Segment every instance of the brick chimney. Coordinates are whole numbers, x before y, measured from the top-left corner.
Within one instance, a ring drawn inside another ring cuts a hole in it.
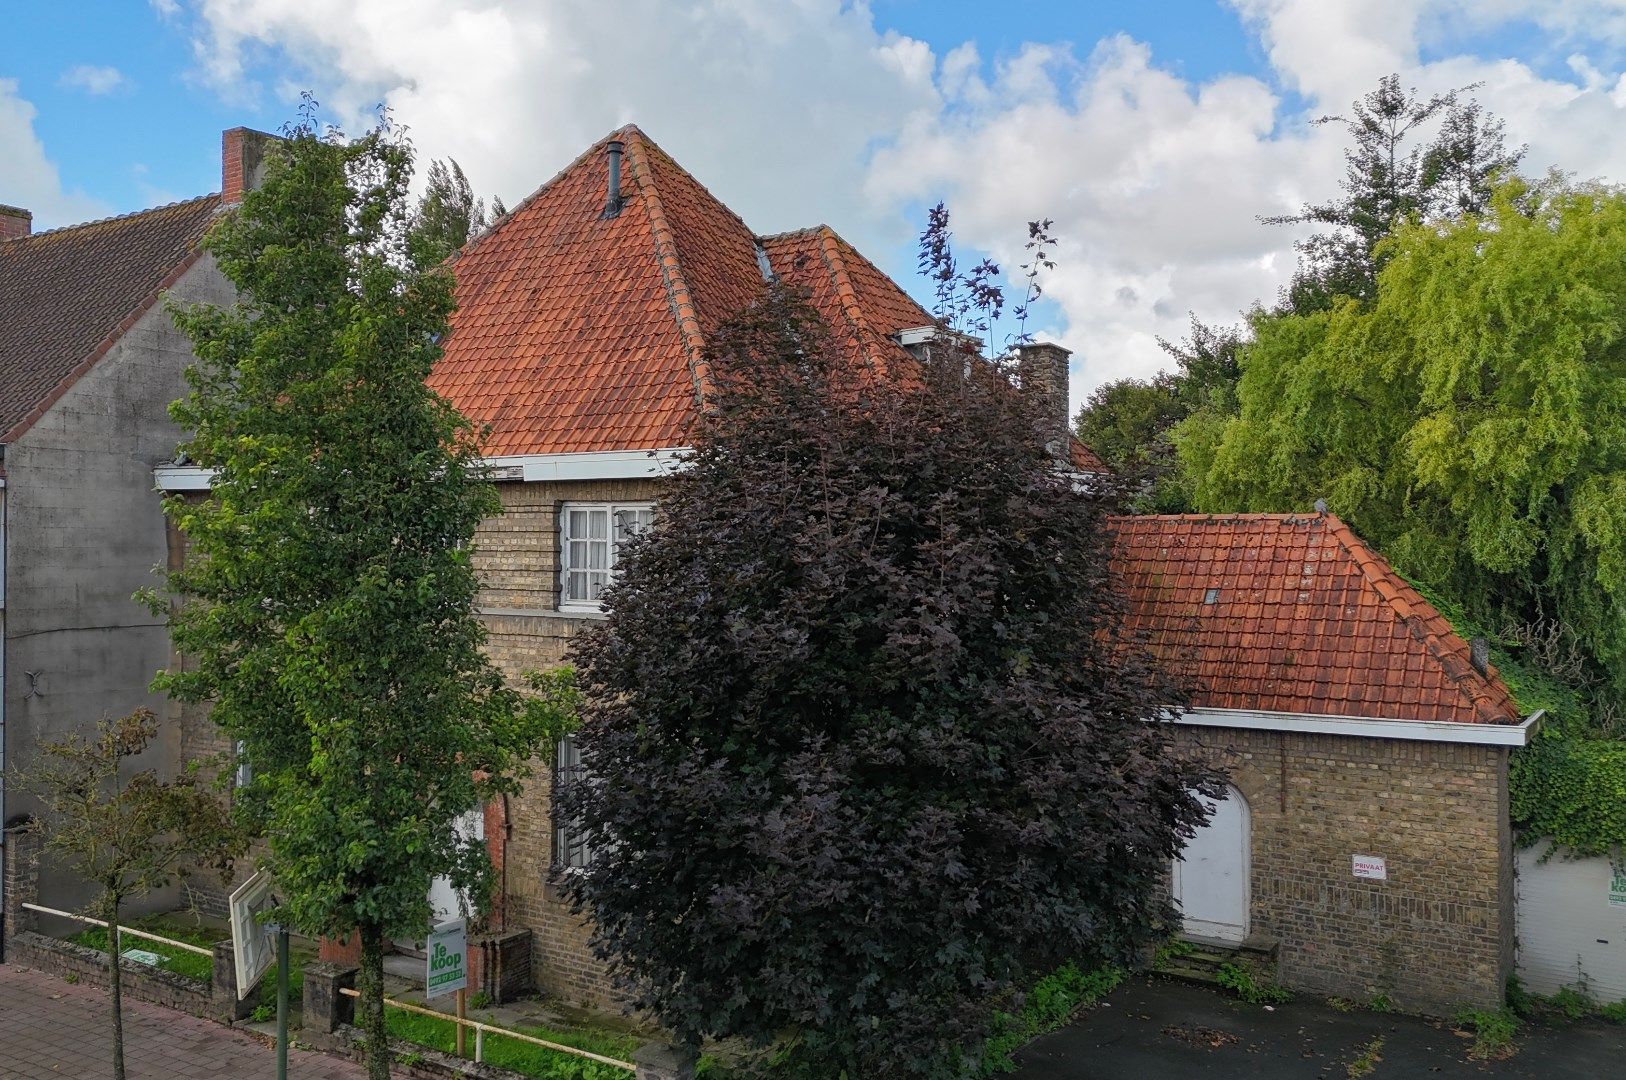
[[[1051,429],[1046,440],[1046,448],[1061,466],[1071,466],[1070,428],[1069,367],[1070,350],[1049,342],[1033,342],[1017,347],[1017,371],[1023,392],[1037,395]]]
[[[245,192],[257,189],[263,181],[266,164],[266,150],[276,140],[276,136],[245,127],[238,127],[222,132],[222,203],[227,206],[239,205]]]
[[[28,210],[18,207],[0,204],[0,242],[31,236],[32,213]]]

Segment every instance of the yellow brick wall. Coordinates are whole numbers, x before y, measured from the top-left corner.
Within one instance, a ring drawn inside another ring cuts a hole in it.
[[[1512,961],[1513,930],[1511,832],[1508,821],[1506,749],[1482,746],[1183,726],[1174,730],[1179,748],[1225,767],[1249,805],[1251,821],[1251,933],[1278,943],[1281,981],[1290,987],[1360,999],[1385,992],[1407,1007],[1440,1013],[1465,1004],[1499,1005]],[[1387,881],[1354,878],[1350,860],[1358,854],[1386,859]]]
[[[527,672],[543,670],[563,662],[571,638],[595,622],[594,616],[557,612],[559,509],[564,502],[652,502],[658,497],[659,482],[642,480],[544,483],[505,483],[498,485],[505,513],[479,527],[474,544],[474,561],[484,586],[478,604],[488,635],[488,652],[500,670],[517,685]],[[568,999],[602,1003],[611,1001],[609,979],[588,948],[589,925],[571,913],[548,881],[552,862],[551,757],[536,761],[520,795],[509,800],[507,848],[503,855],[508,928],[531,928],[533,973],[538,989]]]

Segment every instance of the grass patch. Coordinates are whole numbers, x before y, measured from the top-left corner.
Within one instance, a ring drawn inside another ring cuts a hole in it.
[[[627,1073],[621,1069],[487,1033],[484,1045],[483,1061],[543,1080],[626,1080]],[[452,1022],[386,1007],[386,1021],[392,1035],[420,1046],[451,1053],[455,1045],[455,1026]],[[525,1034],[626,1061],[644,1040],[631,1034],[574,1031],[564,1032],[536,1027],[516,1028]],[[473,1031],[468,1034],[467,1052],[472,1059]]]
[[[1459,1012],[1454,1020],[1458,1027],[1472,1033],[1473,1043],[1467,1055],[1472,1059],[1480,1061],[1501,1060],[1512,1056],[1516,1051],[1514,1040],[1521,1022],[1511,1009],[1505,1007],[1494,1011],[1469,1009]]]
[[[1013,1053],[1032,1039],[1062,1027],[1080,1007],[1096,1002],[1116,988],[1125,978],[1124,969],[1111,965],[1082,972],[1073,962],[1069,962],[1038,981],[1016,1014],[996,1012],[991,1035],[984,1045],[979,1075],[986,1077],[1014,1071]]]
[[[1228,962],[1221,965],[1215,977],[1219,985],[1230,990],[1241,1000],[1254,1004],[1282,1004],[1291,1000],[1292,994],[1285,989],[1270,983],[1260,981],[1250,967],[1243,964]]]
[[[1379,1035],[1363,1046],[1361,1053],[1346,1066],[1346,1077],[1350,1080],[1357,1080],[1371,1074],[1382,1059],[1381,1052],[1385,1044],[1385,1038]]]
[[[186,950],[128,935],[122,935],[123,949],[139,948],[162,957],[161,969],[193,978],[207,983],[211,981],[213,964],[212,957],[195,954]],[[155,927],[146,924],[150,920],[141,920],[130,925],[205,948],[211,947],[218,938],[208,936],[206,931],[164,925]],[[73,943],[94,949],[105,956],[108,945],[108,930],[101,927],[90,927],[66,939]]]

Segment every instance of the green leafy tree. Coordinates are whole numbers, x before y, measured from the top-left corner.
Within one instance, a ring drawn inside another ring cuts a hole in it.
[[[170,498],[165,508],[190,542],[189,558],[168,582],[185,600],[171,620],[175,644],[188,663],[159,677],[158,685],[180,700],[211,704],[213,720],[244,745],[254,776],[238,803],[245,822],[266,839],[265,866],[276,876],[283,902],[280,918],[304,933],[342,938],[360,930],[362,1006],[372,1076],[388,1077],[388,1050],[382,1006],[382,956],[386,939],[426,933],[431,879],[443,874],[478,903],[489,895],[490,864],[481,842],[459,837],[454,822],[495,794],[513,789],[525,763],[563,721],[556,701],[523,698],[505,684],[483,653],[484,633],[472,610],[478,588],[468,545],[478,523],[501,508],[481,469],[475,430],[425,384],[453,308],[452,276],[411,243],[411,148],[386,125],[352,141],[318,133],[308,105],[303,120],[275,147],[264,184],[212,230],[204,244],[238,292],[235,307],[194,306],[172,310],[196,350],[190,393],[171,410],[188,437],[181,451],[215,476],[207,499]]]
[[[409,247],[418,266],[430,266],[448,258],[507,212],[500,199],[493,198],[489,216],[484,200],[475,196],[472,186],[455,159],[431,161],[426,173],[426,188],[419,200],[409,230]]]
[[[1584,648],[1595,672],[1626,692],[1626,274],[1626,196],[1616,189],[1552,184],[1537,189],[1515,179],[1499,187],[1486,214],[1445,223],[1404,225],[1386,245],[1375,301],[1302,315],[1256,316],[1239,386],[1240,416],[1217,429],[1181,433],[1177,441],[1199,509],[1211,511],[1306,509],[1321,496],[1400,566],[1493,625],[1555,623]]]
[[[203,870],[217,870],[223,882],[229,880],[233,857],[242,850],[242,838],[219,794],[200,781],[196,767],[170,779],[161,779],[154,769],[137,769],[138,760],[158,735],[158,723],[152,711],[143,709],[123,718],[99,721],[93,737],[72,736],[39,744],[40,763],[13,781],[38,795],[43,813],[31,826],[42,838],[44,851],[58,857],[98,890],[90,907],[92,914],[116,928],[125,903]],[[114,1077],[124,1079],[120,935],[110,929],[106,941],[110,974]]]
[[[1177,425],[1221,422],[1235,412],[1235,386],[1240,374],[1237,358],[1243,342],[1240,329],[1210,327],[1192,317],[1190,335],[1182,342],[1159,341],[1162,347],[1177,361],[1177,370],[1162,372],[1150,381],[1127,379],[1105,384],[1093,393],[1077,416],[1074,428],[1080,439],[1133,488],[1132,507],[1141,513],[1176,513],[1191,510],[1191,497],[1174,448],[1173,432]]]
[[[975,1076],[995,997],[1072,958],[1125,959],[1174,923],[1162,883],[1169,862],[1204,812],[1192,789],[1212,790],[1209,774],[1174,757],[1154,714],[1182,698],[1148,656],[1119,633],[1122,602],[1109,572],[1111,485],[1072,485],[1046,454],[1047,418],[984,360],[946,351],[909,377],[882,381],[854,367],[802,296],[776,289],[715,334],[709,353],[718,393],[694,436],[694,454],[662,494],[657,528],[625,550],[603,622],[581,638],[576,654],[585,702],[579,742],[584,775],[557,792],[559,808],[595,838],[591,865],[560,882],[594,924],[594,946],[632,998],[692,1046],[709,1034],[767,1043],[791,1031],[785,1074],[832,1078]]]
[[[1264,219],[1269,224],[1311,223],[1329,228],[1298,243],[1302,264],[1283,298],[1284,309],[1303,314],[1328,307],[1340,296],[1369,300],[1375,293],[1376,276],[1387,256],[1379,246],[1398,224],[1412,219],[1460,216],[1485,210],[1495,177],[1516,167],[1525,150],[1507,150],[1502,122],[1486,114],[1476,102],[1462,100],[1475,86],[1422,98],[1415,89],[1403,89],[1398,75],[1383,76],[1377,88],[1352,105],[1349,116],[1323,116],[1317,125],[1338,124],[1347,130],[1352,144],[1345,150],[1346,174],[1340,195],[1329,202],[1306,205],[1299,213]],[[1418,141],[1418,134],[1439,119],[1436,137],[1426,145]]]

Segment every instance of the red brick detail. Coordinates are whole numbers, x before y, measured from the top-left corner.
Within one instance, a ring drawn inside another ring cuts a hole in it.
[[[244,191],[244,141],[250,135],[249,128],[238,127],[222,131],[222,166],[221,201],[224,206],[234,206],[241,203]]]
[[[0,242],[31,236],[32,220],[31,212],[23,208],[0,204]]]
[[[351,965],[359,965],[361,958],[361,947],[359,932],[352,932],[348,939],[342,941],[325,937],[319,940],[318,957],[321,961]]]
[[[1495,668],[1482,675],[1470,662],[1468,645],[1421,595],[1334,515],[1141,516],[1116,519],[1114,567],[1129,603],[1128,630],[1145,634],[1151,648],[1192,685],[1194,706],[1403,720],[1511,724],[1521,718]]]

